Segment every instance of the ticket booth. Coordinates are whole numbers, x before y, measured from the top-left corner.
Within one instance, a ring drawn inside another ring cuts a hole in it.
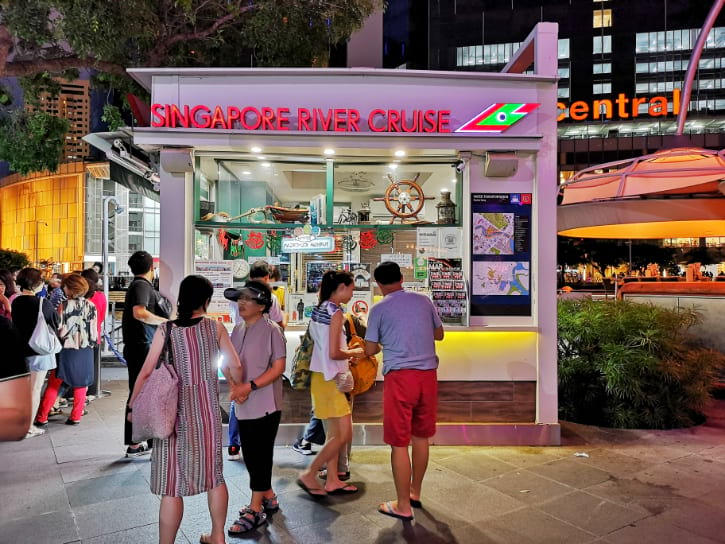
[[[207,275],[216,287],[210,315],[229,324],[229,304],[220,296],[225,287],[243,283],[253,262],[262,258],[282,272],[276,290],[290,319],[286,332],[289,358],[307,324],[322,273],[331,267],[353,270],[357,290],[347,309],[363,317],[380,296],[371,273],[382,260],[396,260],[404,272],[405,288],[429,295],[445,323],[445,341],[438,343],[440,392],[438,444],[558,444],[556,348],[556,24],[540,24],[503,73],[436,72],[357,69],[316,69],[154,68],[129,70],[132,76],[151,92],[150,126],[134,128],[134,145],[160,152],[161,232],[161,290],[173,299],[182,277],[193,272]],[[382,375],[375,388],[355,400],[356,443],[382,443]],[[309,419],[309,393],[287,390],[279,441],[289,443]]]

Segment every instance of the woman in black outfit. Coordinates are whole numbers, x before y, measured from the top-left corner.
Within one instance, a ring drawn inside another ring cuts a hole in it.
[[[18,295],[12,302],[12,321],[19,334],[24,346],[24,354],[31,376],[32,408],[31,412],[34,418],[40,402],[40,394],[47,371],[56,368],[56,355],[39,355],[27,345],[37,323],[39,304],[42,304],[42,311],[46,322],[57,335],[60,319],[49,301],[43,298],[39,298],[35,295],[43,287],[42,273],[36,268],[24,268],[18,274],[16,282],[20,291]],[[30,424],[27,437],[39,436],[46,431]]]

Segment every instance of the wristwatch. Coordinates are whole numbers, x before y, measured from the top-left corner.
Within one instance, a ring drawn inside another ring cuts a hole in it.
[[[258,389],[258,387],[256,383],[252,380],[250,380],[249,385],[250,383],[251,390],[254,391]]]

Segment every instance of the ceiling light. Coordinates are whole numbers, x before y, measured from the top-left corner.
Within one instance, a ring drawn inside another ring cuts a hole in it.
[[[406,154],[407,153],[403,150],[396,150],[394,153],[395,156],[398,157],[404,157]]]
[[[271,163],[267,162],[263,162],[262,161],[261,166],[266,168],[271,166]]]
[[[251,175],[251,171],[246,170],[242,172],[242,175]]]
[[[261,160],[266,160],[266,156],[260,155],[256,157],[258,158],[256,159]]]
[[[456,178],[452,178],[451,181],[452,183],[456,183],[457,181],[457,179]]]
[[[257,146],[253,146],[255,147],[251,147],[251,152],[254,153],[260,153],[262,152],[262,148]]]
[[[326,155],[333,155],[335,154],[335,150],[331,148],[327,148],[323,150],[323,154]]]
[[[398,164],[394,163],[392,163],[388,165],[388,168],[392,170],[396,170],[398,168]]]

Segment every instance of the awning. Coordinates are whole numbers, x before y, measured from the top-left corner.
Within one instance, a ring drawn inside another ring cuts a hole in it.
[[[110,179],[126,187],[131,191],[136,192],[157,202],[160,200],[159,189],[159,175],[145,159],[145,153],[132,145],[130,135],[125,132],[120,132],[98,133],[90,134],[83,137],[84,141],[102,151],[110,162]]]

